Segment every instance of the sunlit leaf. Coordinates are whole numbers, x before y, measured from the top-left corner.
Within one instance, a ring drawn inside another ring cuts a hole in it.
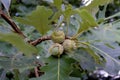
[[[9,33],[3,34],[5,33],[0,33],[0,40],[3,41],[10,43],[20,50],[21,51],[26,55],[36,54],[37,53],[37,49],[34,47],[30,45],[26,42],[25,42],[23,38],[17,34],[13,33]]]
[[[91,8],[98,7],[98,6],[107,4],[113,1],[114,0],[99,0],[101,1],[97,0],[94,0],[91,2],[92,3],[87,6],[86,7],[90,9]]]
[[[42,6],[37,6],[36,10],[35,10],[29,15],[25,18],[16,17],[18,18],[16,18],[18,22],[22,22],[21,23],[34,26],[42,35],[46,34],[46,32],[48,32],[50,30],[51,26],[49,24],[49,20],[48,20],[52,14],[52,10]]]
[[[62,1],[63,0],[54,0],[54,5],[60,10],[61,9]]]
[[[50,18],[50,22],[49,23],[53,21],[55,21],[56,22],[61,15],[62,13],[61,9],[60,11],[55,12],[51,19]]]
[[[63,12],[65,19],[69,19],[71,16],[72,15],[75,13],[74,10],[73,8],[72,10],[72,5],[68,5],[67,7],[66,5],[66,10],[64,11]]]
[[[96,23],[95,19],[88,13],[89,12],[83,9],[83,10],[76,9],[75,11],[80,15],[81,19],[80,23],[80,27],[78,31],[78,35],[79,34],[89,29],[89,28],[98,26],[97,21]]]
[[[88,6],[84,6],[79,9],[84,9],[88,10],[91,14],[95,15],[99,9],[98,7],[109,3],[113,1],[114,0],[93,0]]]

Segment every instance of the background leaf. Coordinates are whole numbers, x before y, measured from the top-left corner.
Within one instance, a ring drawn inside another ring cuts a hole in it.
[[[69,78],[70,80],[69,75],[72,69],[71,65],[72,66],[71,64],[75,61],[69,58],[63,57],[58,59],[53,57],[49,57],[46,62],[48,64],[45,66],[43,66],[41,70],[46,72],[45,73],[45,74],[39,78],[35,79],[29,79],[32,80],[69,80]]]
[[[107,60],[106,61],[105,67],[102,68],[104,69],[108,72],[112,74],[114,74],[118,73],[118,72],[120,69],[120,62],[113,57],[114,56],[109,55],[109,53],[107,53],[104,51],[92,45],[88,44],[92,49],[93,47],[94,52],[97,52],[103,56],[105,56],[103,57]]]
[[[111,42],[116,42],[114,41],[120,42],[119,39],[120,41],[120,28],[119,30],[120,26],[119,28],[120,22],[119,21],[115,21],[115,22],[104,24],[102,24],[96,29],[91,30],[93,35],[95,38],[93,38],[97,40],[98,39],[104,42],[110,43]]]
[[[42,35],[46,34],[46,32],[50,30],[51,26],[50,27],[49,22],[48,17],[49,19],[52,14],[52,10],[47,8],[43,6],[37,6],[36,10],[35,10],[29,15],[25,18],[16,17],[18,18],[16,18],[18,22],[25,24],[34,26]]]
[[[95,70],[97,66],[98,67],[103,66],[104,60],[103,58],[103,61],[101,57],[98,56],[100,55],[98,55],[90,49],[88,48],[80,48],[78,49],[72,53],[70,54],[72,54],[71,57],[72,58],[79,62],[79,63],[82,68],[82,69],[86,70],[91,71]]]
[[[15,69],[19,69],[20,72],[23,72],[25,70],[30,69],[36,66],[37,65],[33,62],[37,61],[35,62],[39,62],[41,61],[37,60],[35,56],[31,57],[23,56],[20,54],[16,54],[18,55],[11,55],[7,56],[9,55],[0,56],[0,68],[3,68],[7,71]]]
[[[10,43],[20,50],[21,51],[26,55],[36,54],[37,53],[37,49],[26,42],[24,41],[22,37],[17,34],[13,33],[9,33],[3,34],[5,33],[0,33],[0,40]]]

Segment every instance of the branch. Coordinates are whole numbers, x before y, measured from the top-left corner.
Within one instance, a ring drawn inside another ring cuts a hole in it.
[[[8,17],[0,8],[0,15],[7,23],[11,25],[11,26],[14,31],[15,32],[21,35],[25,38],[26,37],[22,32],[13,21],[13,20],[9,18],[11,17]]]
[[[29,43],[34,46],[35,46],[42,42],[43,41],[47,40],[51,40],[51,36],[45,36],[41,37]]]
[[[22,33],[22,32],[17,26],[13,20],[9,17],[6,15],[5,14],[0,8],[0,16],[9,24],[10,24],[14,31],[15,32],[21,35],[25,38],[27,37]],[[35,46],[42,42],[43,41],[47,40],[51,40],[51,37],[49,36],[45,36],[41,37],[33,41],[28,41],[28,43],[29,43],[34,46]],[[70,39],[70,38],[66,36],[65,39]]]
[[[38,68],[36,67],[34,68],[35,74],[36,75],[34,76],[39,77]]]
[[[44,36],[42,37],[41,37],[33,41],[30,41],[29,43],[34,46],[35,46],[42,42],[42,41],[51,40],[51,36]],[[70,39],[70,37],[66,36],[65,39]]]

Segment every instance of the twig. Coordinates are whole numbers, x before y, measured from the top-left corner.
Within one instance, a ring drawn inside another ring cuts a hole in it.
[[[45,36],[41,37],[29,43],[34,46],[35,46],[42,42],[43,41],[47,40],[51,40],[51,37],[49,36]]]
[[[33,41],[30,41],[29,43],[34,46],[35,46],[42,42],[42,41],[51,40],[51,36],[44,36],[42,37],[41,37]],[[66,36],[65,39],[70,39],[70,37]]]
[[[0,16],[9,24],[10,24],[14,31],[15,32],[21,35],[25,38],[27,37],[22,33],[22,32],[17,26],[15,23],[16,22],[12,22],[14,21],[9,17],[0,9]],[[51,37],[49,36],[45,36],[41,37],[33,41],[28,41],[28,43],[29,43],[34,46],[35,46],[42,42],[43,41],[47,40],[51,40]],[[66,37],[66,39],[71,39],[68,37]]]
[[[21,35],[25,38],[26,37],[22,32],[17,26],[15,23],[16,22],[12,22],[14,21],[9,17],[0,9],[0,15],[7,23],[11,25],[11,26],[14,31],[15,32]]]
[[[38,68],[36,67],[34,68],[35,74],[36,75],[34,76],[39,77]]]

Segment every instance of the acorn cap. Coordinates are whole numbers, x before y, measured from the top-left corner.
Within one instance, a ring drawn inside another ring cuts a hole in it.
[[[57,30],[59,31],[55,31],[51,34],[51,38],[54,43],[62,43],[65,39],[65,35],[63,31]]]
[[[63,42],[63,47],[65,51],[69,52],[72,51],[77,48],[76,45],[75,41],[67,39]]]
[[[52,45],[49,49],[49,53],[52,55],[56,56],[60,56],[63,52],[63,46],[60,44],[56,43]]]

